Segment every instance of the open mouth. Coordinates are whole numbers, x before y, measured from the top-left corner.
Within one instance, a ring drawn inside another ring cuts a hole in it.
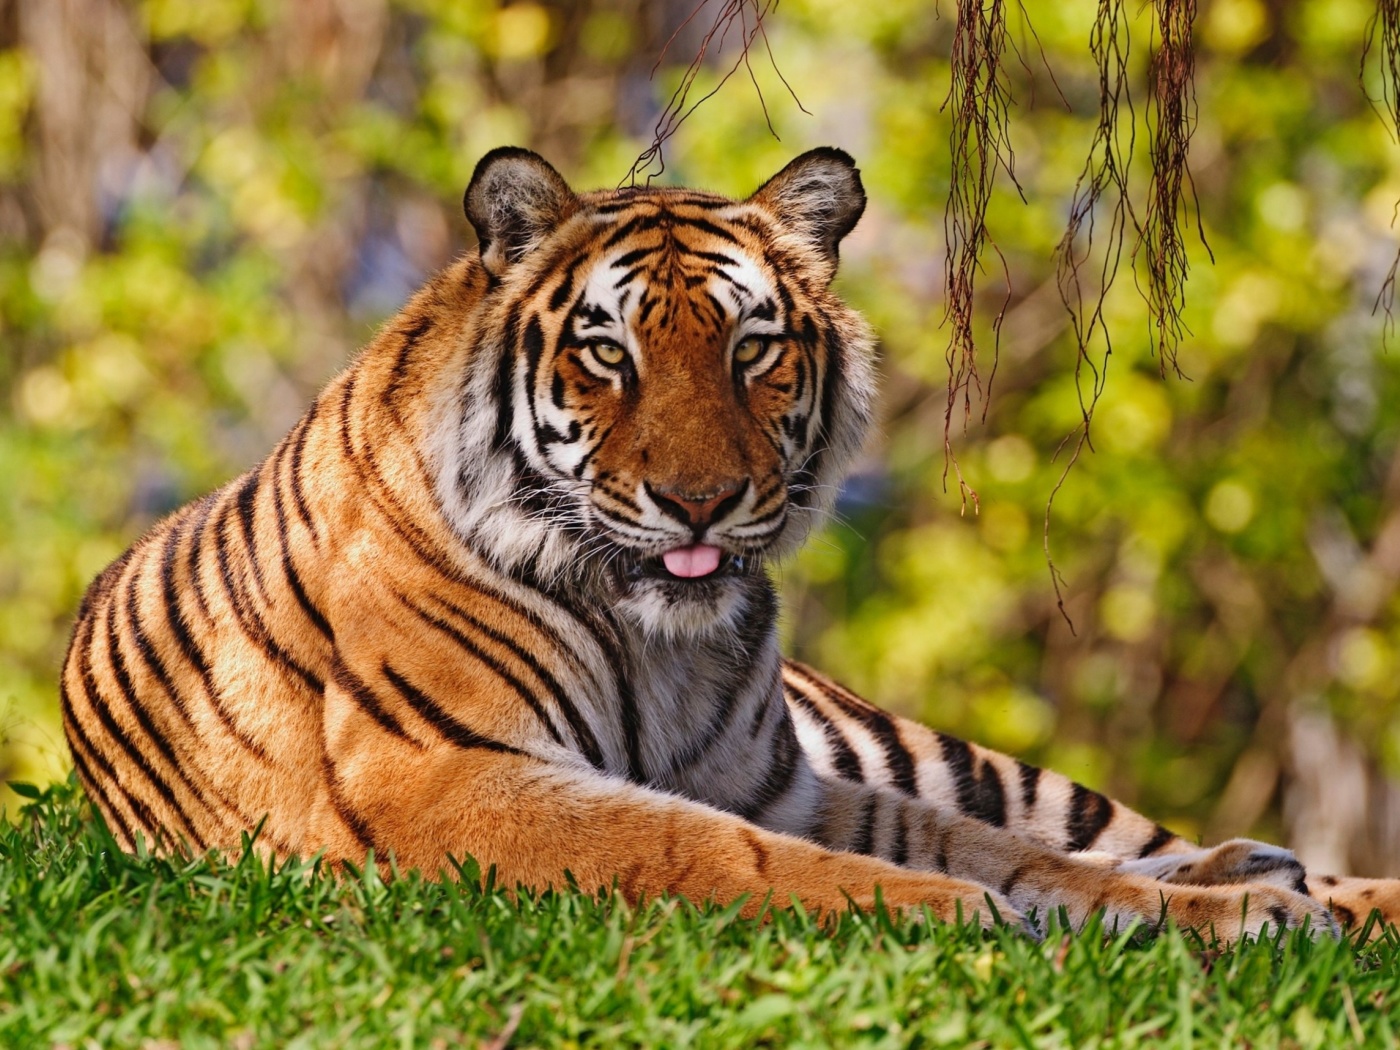
[[[698,581],[747,574],[756,564],[756,559],[732,553],[706,543],[675,548],[655,556],[635,559],[627,568],[626,574],[629,579],[637,580],[646,578],[679,581]]]

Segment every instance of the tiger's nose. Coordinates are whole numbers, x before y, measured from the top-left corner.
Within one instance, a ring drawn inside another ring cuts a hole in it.
[[[748,479],[738,481],[726,481],[710,491],[702,493],[689,492],[679,486],[654,486],[649,482],[645,483],[646,491],[660,510],[693,530],[698,537],[710,524],[728,514],[742,498],[748,486]]]

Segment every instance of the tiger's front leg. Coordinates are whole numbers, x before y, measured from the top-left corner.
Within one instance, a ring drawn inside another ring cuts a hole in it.
[[[928,910],[943,920],[1022,922],[1016,910],[995,890],[944,874],[906,870],[879,859],[833,851],[794,837],[774,833],[719,810],[596,772],[577,756],[550,760],[480,734],[467,725],[463,711],[420,696],[418,705],[396,703],[413,685],[415,659],[407,654],[392,671],[398,680],[342,669],[327,690],[322,792],[308,822],[307,841],[325,843],[331,859],[362,861],[368,851],[429,873],[446,871],[449,857],[473,857],[507,887],[562,888],[570,880],[590,891],[615,885],[630,902],[678,893],[695,902],[745,900],[743,914],[754,916],[769,898],[782,907],[795,899],[810,911],[827,913],[875,905],[877,886],[887,906]]]

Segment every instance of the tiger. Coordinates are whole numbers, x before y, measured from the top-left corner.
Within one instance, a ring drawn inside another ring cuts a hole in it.
[[[1290,927],[1330,936],[1377,908],[1387,921],[1400,917],[1400,881],[1311,878],[1287,849],[1243,839],[1199,847],[1091,788],[882,710],[779,650],[773,567],[824,522],[875,415],[876,341],[870,326],[832,290],[841,244],[866,208],[855,160],[829,146],[801,154],[743,201],[687,188],[638,186],[578,193],[537,153],[505,146],[479,160],[463,202],[479,244],[430,280],[336,378],[261,464],[160,521],[96,578],[81,601],[60,682],[62,718],[77,777],[122,849],[320,857],[341,871],[376,856],[436,878],[461,877],[466,856],[509,888],[606,890],[634,902],[669,896],[737,905],[746,916],[789,902],[823,915],[880,906],[941,919],[1042,931],[1047,919],[1207,929],[1226,939]]]

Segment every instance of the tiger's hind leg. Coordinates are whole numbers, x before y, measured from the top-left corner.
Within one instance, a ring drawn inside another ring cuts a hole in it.
[[[1326,875],[1316,876],[1309,875],[1307,879],[1308,890],[1316,899],[1327,903],[1340,925],[1348,932],[1360,933],[1366,930],[1371,940],[1381,936],[1388,927],[1400,927],[1400,879],[1383,879]]]
[[[1164,882],[1182,885],[1217,886],[1247,882],[1263,882],[1305,893],[1327,904],[1342,930],[1360,933],[1375,914],[1367,932],[1369,938],[1379,937],[1388,926],[1400,927],[1400,880],[1309,874],[1289,850],[1253,840],[1235,839],[1213,847],[1205,847],[1139,860],[1115,861],[1118,869],[1144,874]]]
[[[1008,756],[960,740],[883,711],[811,669],[791,663],[784,667],[785,695],[813,764],[828,775],[878,784],[1011,830],[1079,860],[1173,885],[1196,886],[1269,885],[1329,902],[1341,926],[1361,925],[1376,907],[1385,923],[1400,924],[1400,881],[1308,876],[1293,852],[1283,847],[1240,838],[1206,848],[1187,841],[1126,806],[1054,772],[1033,767]]]

